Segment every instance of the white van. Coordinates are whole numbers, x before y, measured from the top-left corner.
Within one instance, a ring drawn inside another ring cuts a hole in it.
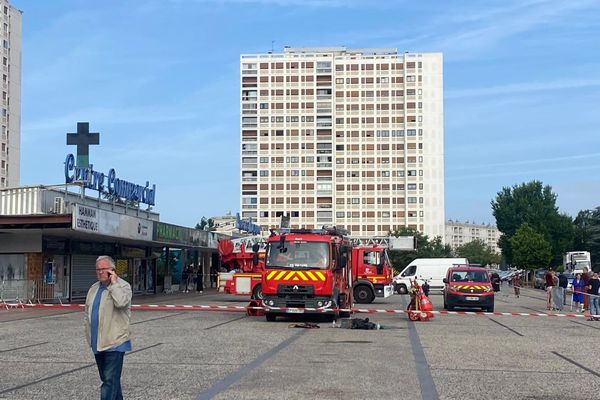
[[[457,265],[468,265],[468,260],[465,258],[422,258],[414,260],[403,269],[394,279],[394,286],[397,293],[402,294],[407,293],[411,285],[411,280],[416,280],[421,285],[426,279],[432,291],[442,291],[444,287],[443,280],[446,276],[448,268]]]

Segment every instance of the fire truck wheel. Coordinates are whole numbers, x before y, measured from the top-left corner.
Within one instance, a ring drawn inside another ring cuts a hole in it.
[[[396,286],[396,292],[399,294],[407,294],[408,292],[408,291],[407,287],[403,284],[400,284]]]
[[[277,316],[275,315],[277,314],[270,313],[266,313],[265,315],[266,319],[268,322],[272,322],[276,321]]]
[[[354,288],[354,298],[357,303],[363,304],[367,304],[371,303],[374,299],[374,295],[372,291],[368,286],[364,285],[360,285]]]
[[[261,284],[257,284],[253,290],[252,297],[250,298],[257,300],[263,300],[264,296],[263,291],[262,293],[262,288]]]

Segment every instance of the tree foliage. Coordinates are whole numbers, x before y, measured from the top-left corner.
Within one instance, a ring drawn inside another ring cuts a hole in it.
[[[551,251],[551,246],[541,233],[538,233],[532,226],[527,223],[523,223],[511,238],[510,241],[513,253],[513,264],[520,268],[532,270],[542,267],[546,267],[552,258]]]
[[[572,251],[589,251],[591,256],[591,260],[595,271],[600,270],[600,207],[598,207],[593,210],[586,210],[580,211],[574,221],[575,237]]]
[[[551,264],[557,266],[562,264],[562,255],[572,247],[574,232],[571,218],[565,214],[560,214],[556,205],[556,196],[549,185],[543,186],[541,181],[532,181],[520,185],[516,185],[511,188],[505,187],[497,194],[496,199],[491,202],[493,214],[496,219],[497,226],[501,234],[499,245],[506,260],[510,264],[514,264],[514,257],[511,239],[516,233],[522,224],[526,223],[536,231],[541,234],[551,247]]]
[[[485,265],[495,264],[499,264],[501,260],[501,256],[493,251],[493,249],[480,239],[475,239],[456,248],[455,251],[456,255],[468,259],[470,263]]]
[[[416,258],[434,258],[453,257],[453,252],[451,246],[443,243],[442,237],[437,236],[432,239],[420,232],[410,228],[402,228],[390,233],[391,236],[399,237],[400,236],[416,236],[417,248],[415,251],[389,251],[389,255],[393,266],[397,271],[401,271],[407,265]]]
[[[214,220],[211,218],[207,218],[203,216],[200,222],[196,224],[195,229],[200,230],[214,231],[216,229],[214,225]]]

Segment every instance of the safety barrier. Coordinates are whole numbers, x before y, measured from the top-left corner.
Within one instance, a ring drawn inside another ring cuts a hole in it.
[[[257,306],[234,306],[212,305],[196,305],[137,304],[130,306],[133,311],[201,311],[224,312],[241,312],[248,313],[249,310],[265,310],[265,307]],[[510,312],[490,312],[468,311],[447,311],[429,311],[429,313],[436,315],[484,316],[540,317],[579,318],[589,318],[591,315],[586,315],[574,313]],[[340,309],[321,309],[311,308],[303,309],[295,308],[282,307],[278,308],[270,308],[270,310],[289,314],[314,313],[350,312],[355,314],[364,313],[395,314],[405,314],[410,315],[412,311],[400,309],[382,309],[362,308]],[[16,304],[17,303],[8,305],[24,308],[73,310],[73,311],[82,310],[86,306],[82,304],[42,304],[28,303]],[[600,317],[600,315],[594,317]]]
[[[3,307],[8,308],[18,306],[26,303],[59,302],[61,305],[63,299],[68,297],[69,285],[69,280],[66,278],[49,282],[42,278],[32,280],[8,280],[0,282],[0,303]]]

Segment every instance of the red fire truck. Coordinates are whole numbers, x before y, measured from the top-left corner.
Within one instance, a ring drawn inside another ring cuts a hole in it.
[[[229,294],[244,295],[250,295],[252,299],[262,299],[262,273],[264,269],[264,262],[263,258],[264,254],[259,243],[262,238],[258,240],[255,238],[244,238],[231,240],[225,239],[219,241],[218,248],[221,260],[221,264],[229,271],[237,271],[225,283],[224,292]],[[252,243],[252,251],[246,251],[246,245]]]
[[[262,281],[263,304],[267,321],[274,321],[278,315],[298,313],[320,314],[326,312],[333,312],[333,318],[340,316],[349,316],[352,303],[352,245],[345,230],[330,227],[316,230],[300,229],[283,229],[278,232],[273,231],[272,235],[268,238],[265,257],[265,268]],[[345,309],[340,313],[339,309]]]
[[[367,304],[373,302],[376,296],[385,298],[391,296],[394,290],[392,268],[390,264],[386,249],[377,245],[356,247],[352,249],[352,275],[354,278],[353,289],[354,301],[357,303]]]

